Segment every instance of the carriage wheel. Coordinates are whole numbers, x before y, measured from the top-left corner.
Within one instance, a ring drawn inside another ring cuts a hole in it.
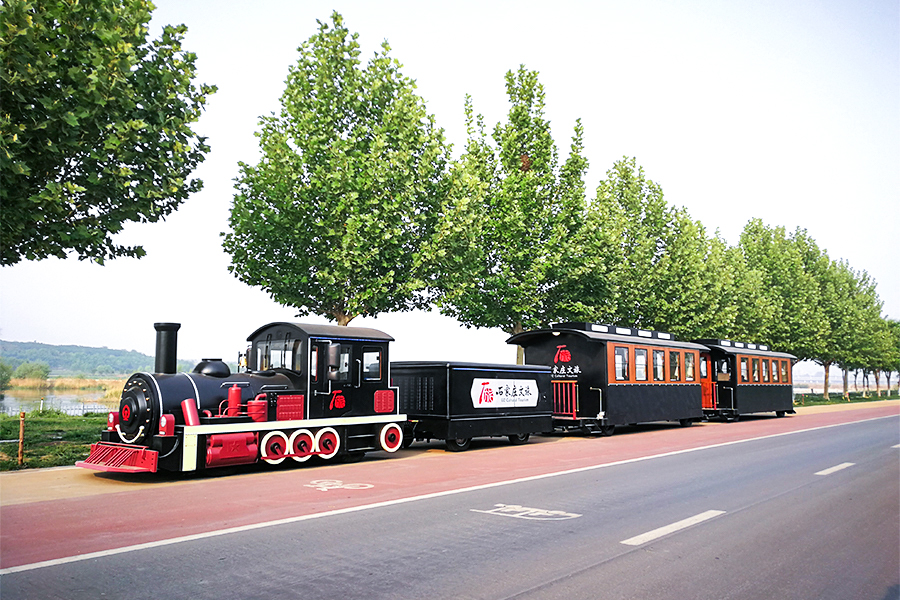
[[[512,445],[521,445],[527,443],[530,437],[530,433],[518,433],[520,434],[509,435],[508,438]]]
[[[268,463],[273,465],[280,464],[286,457],[289,446],[288,438],[282,431],[269,431],[263,438],[261,445],[261,457]]]
[[[341,439],[335,428],[327,427],[318,431],[315,436],[315,448],[321,459],[329,459],[335,456],[340,448]]]
[[[289,445],[293,459],[298,462],[305,462],[314,454],[315,439],[312,433],[304,429],[300,429],[292,433],[290,438]]]
[[[445,440],[445,444],[448,450],[455,452],[461,452],[467,450],[470,446],[471,442],[471,438],[452,438]]]
[[[396,452],[401,446],[403,442],[403,431],[396,423],[389,423],[382,428],[380,434],[380,441],[382,449],[390,453]]]

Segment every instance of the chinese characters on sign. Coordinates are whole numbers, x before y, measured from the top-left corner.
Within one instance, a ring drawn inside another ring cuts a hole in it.
[[[471,391],[471,399],[475,408],[537,407],[539,395],[536,380],[500,379],[483,379],[477,378],[473,380]]]

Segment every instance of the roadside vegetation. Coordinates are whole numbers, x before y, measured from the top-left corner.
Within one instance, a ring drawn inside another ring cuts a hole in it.
[[[73,465],[76,461],[85,459],[90,451],[90,444],[99,441],[99,435],[107,420],[106,413],[89,413],[83,416],[71,416],[56,410],[46,410],[27,413],[25,419],[23,465],[17,465],[18,443],[20,420],[18,415],[8,415],[0,414],[0,440],[4,440],[0,447],[0,471]]]

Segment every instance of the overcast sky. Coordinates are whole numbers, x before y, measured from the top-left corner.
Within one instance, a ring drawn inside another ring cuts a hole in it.
[[[276,111],[289,66],[297,61],[297,46],[317,31],[316,19],[327,21],[336,9],[350,30],[359,32],[364,60],[386,39],[454,148],[457,157],[465,141],[463,102],[468,93],[489,127],[507,117],[503,74],[521,64],[540,73],[554,136],[564,159],[577,117],[584,121],[589,196],[617,158],[634,156],[649,178],[660,184],[670,205],[685,206],[693,217],[734,244],[747,221],[757,216],[770,226],[803,227],[832,258],[842,258],[875,278],[887,317],[900,318],[900,270],[896,265],[900,201],[900,13],[897,0],[741,0],[493,2],[353,2],[158,0],[150,32],[155,39],[164,24],[187,24],[184,47],[198,55],[198,81],[219,86],[195,130],[207,137],[212,150],[196,174],[206,185],[163,223],[127,226],[117,241],[143,245],[149,254],[144,259],[116,259],[103,267],[74,259],[52,259],[0,268],[0,339],[129,349],[154,354],[153,321],[181,321],[179,358],[223,357],[234,361],[247,336],[260,325],[279,320],[326,322],[277,305],[261,290],[244,285],[229,274],[219,234],[226,229],[238,161],[257,162],[258,116]],[[467,330],[453,320],[425,312],[353,320],[352,325],[376,327],[396,337],[394,360],[435,359],[515,362],[515,353],[499,330]]]

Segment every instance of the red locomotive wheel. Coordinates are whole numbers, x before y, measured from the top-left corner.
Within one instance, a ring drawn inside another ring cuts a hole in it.
[[[326,427],[317,432],[315,438],[315,447],[319,456],[324,459],[329,459],[335,456],[340,448],[340,437],[336,430],[330,427]]]
[[[380,434],[380,439],[381,447],[386,451],[390,453],[396,452],[401,447],[403,440],[403,433],[401,428],[395,423],[389,423],[382,428]]]
[[[298,462],[306,462],[314,453],[315,443],[315,439],[312,433],[304,429],[300,429],[292,433],[289,442],[293,459]]]
[[[280,464],[286,457],[287,449],[290,447],[287,436],[281,431],[271,431],[264,436],[261,445],[261,453],[263,460],[270,464]]]

